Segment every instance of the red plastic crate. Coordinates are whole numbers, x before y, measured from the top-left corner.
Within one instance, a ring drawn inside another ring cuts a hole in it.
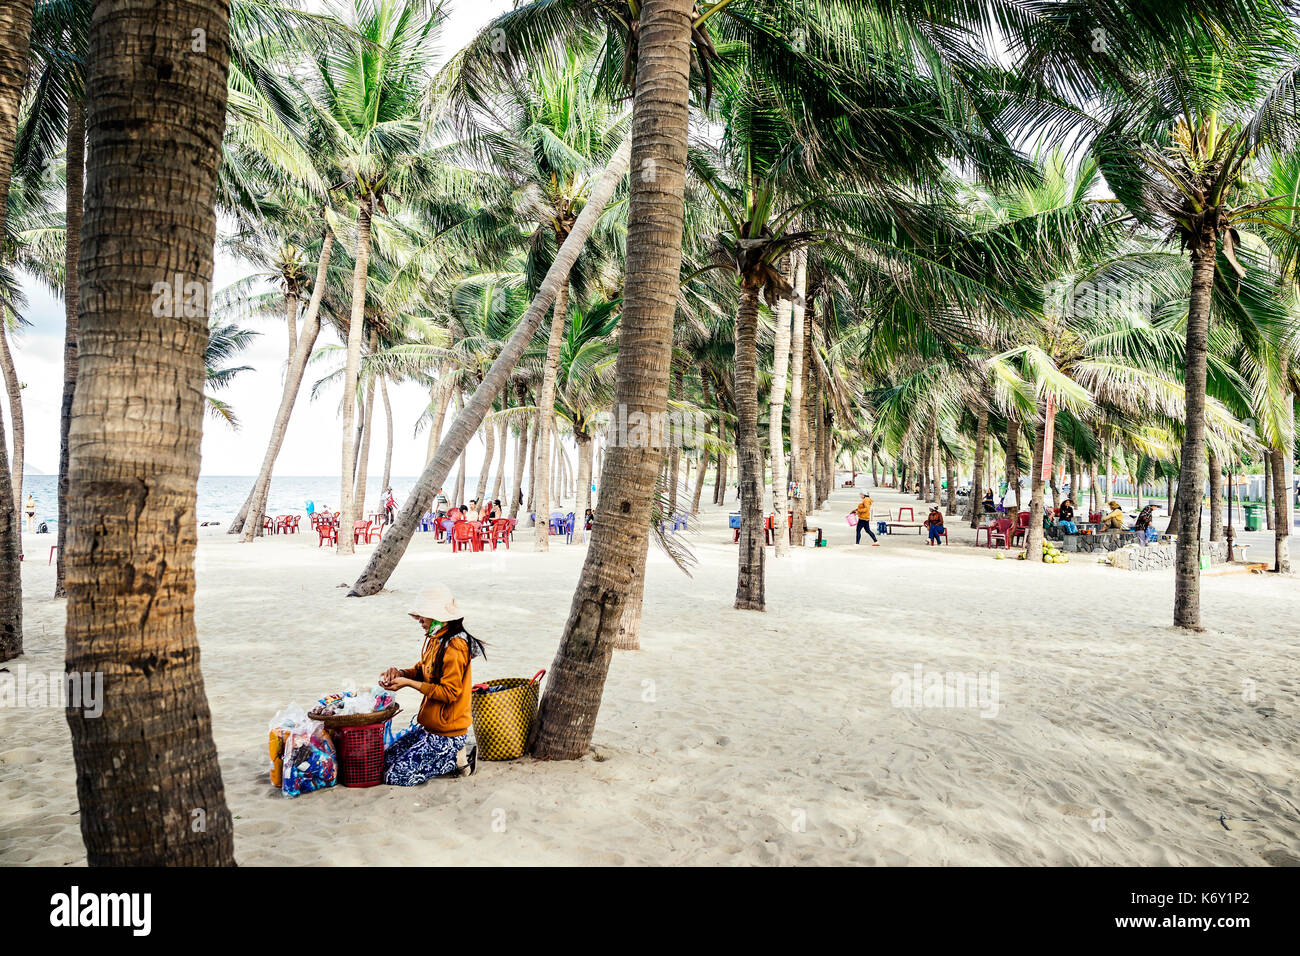
[[[340,782],[344,787],[357,788],[372,787],[381,784],[384,767],[384,723],[370,725],[337,728],[333,732],[337,752]]]

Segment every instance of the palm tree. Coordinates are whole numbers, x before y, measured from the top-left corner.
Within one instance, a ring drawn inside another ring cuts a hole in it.
[[[557,252],[531,303],[520,318],[513,332],[460,411],[415,484],[392,528],[381,540],[363,571],[349,591],[349,596],[368,596],[380,590],[402,557],[420,521],[453,465],[482,423],[492,405],[510,380],[512,372],[573,268],[583,244],[595,228],[617,186],[627,171],[631,144],[625,139],[590,191],[586,203],[574,223],[567,241]]]
[[[437,34],[445,15],[443,0],[353,0],[346,19],[354,34],[317,52],[315,84],[309,103],[312,121],[356,206],[356,233],[350,317],[348,323],[344,396],[355,394],[362,348],[373,219],[385,210],[388,197],[418,192],[421,181],[428,176],[424,121],[422,115],[429,83],[427,75]],[[341,527],[350,527],[356,517],[355,482],[356,477],[355,402],[344,399],[341,444]],[[338,553],[351,554],[354,548],[350,534],[339,538]]]
[[[208,287],[212,276],[217,187],[227,95],[227,4],[218,0],[172,0],[161,7],[122,7],[91,35],[87,75],[87,172],[83,246],[96,252],[81,264],[80,365],[72,419],[67,570],[67,671],[107,674],[103,713],[93,718],[77,708],[67,710],[76,767],[82,832],[90,865],[233,865],[232,820],[226,804],[203,683],[194,620],[195,507],[202,423]],[[159,70],[155,50],[189,50],[194,29],[206,40],[206,55],[173,57],[170,71]],[[158,284],[174,283],[178,273],[185,288],[169,288],[173,308],[160,308]],[[166,255],[159,260],[157,236],[168,235]],[[160,180],[172,201],[156,201]],[[203,308],[175,308],[178,298]]]
[[[26,79],[33,4],[31,0],[16,0],[0,8],[0,235],[4,231],[16,134],[23,88]],[[0,494],[0,660],[7,660],[23,653],[19,527],[16,509],[11,494]],[[4,424],[0,420],[0,489],[11,488],[11,477]]]
[[[78,297],[78,270],[84,175],[84,62],[90,18],[91,0],[42,0],[33,8],[32,35],[32,83],[34,91],[19,135],[15,162],[30,175],[42,174],[59,142],[64,146],[65,239],[62,277],[65,317],[64,376],[60,420],[60,447],[58,481],[57,563],[55,581],[55,597],[64,596],[64,560],[66,544],[68,433],[77,371]]]
[[[640,172],[631,178],[626,270],[617,364],[616,414],[661,419],[666,409],[673,318],[680,272],[688,117],[692,3],[687,0],[648,0],[641,6],[632,126],[632,168]],[[655,487],[663,451],[652,431],[649,441],[639,445],[611,443],[606,453],[599,502],[584,568],[527,748],[534,756],[572,759],[587,753],[632,570],[644,567]]]
[[[526,198],[525,214],[534,226],[529,241],[528,274],[540,274],[567,239],[596,173],[624,135],[623,122],[610,105],[595,93],[596,78],[591,56],[580,48],[535,66],[519,80],[510,84],[493,113],[505,112],[509,117],[507,128],[483,137],[491,144],[493,157],[517,193]],[[564,281],[555,300],[538,398],[538,439],[533,452],[533,505],[538,515],[550,514],[550,465],[557,368],[568,307],[570,282]],[[549,528],[545,521],[535,523],[535,549],[541,551],[549,550]]]
[[[1105,178],[1116,194],[1143,224],[1164,229],[1190,257],[1192,268],[1186,336],[1187,418],[1181,455],[1174,617],[1176,627],[1201,628],[1199,577],[1201,494],[1205,481],[1205,403],[1211,304],[1220,250],[1238,278],[1246,274],[1236,254],[1241,245],[1240,228],[1268,224],[1267,216],[1290,200],[1252,196],[1244,185],[1261,155],[1293,149],[1300,133],[1300,105],[1292,93],[1299,68],[1294,36],[1284,19],[1258,22],[1248,39],[1227,52],[1204,48],[1178,49],[1163,70],[1153,72],[1148,96],[1116,100],[1098,134],[1096,149]]]

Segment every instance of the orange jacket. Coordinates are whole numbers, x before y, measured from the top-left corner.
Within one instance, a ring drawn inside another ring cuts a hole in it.
[[[871,516],[873,501],[869,496],[859,502],[856,509],[856,513],[859,520],[868,521]]]
[[[438,640],[427,640],[420,660],[414,667],[399,671],[402,676],[418,683],[423,697],[416,719],[422,727],[440,736],[453,737],[467,733],[471,723],[471,671],[467,644],[463,637],[455,637],[446,645],[440,682],[432,683]]]

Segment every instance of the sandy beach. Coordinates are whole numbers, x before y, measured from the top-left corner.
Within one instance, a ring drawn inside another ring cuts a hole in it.
[[[420,636],[404,612],[419,587],[439,581],[451,586],[489,657],[474,663],[474,679],[530,675],[552,660],[586,548],[561,542],[539,555],[522,528],[513,550],[458,555],[421,533],[382,595],[362,600],[342,596],[374,546],[343,559],[317,547],[314,535],[281,536],[244,546],[220,529],[200,528],[197,612],[203,670],[240,864],[865,864],[1300,865],[1300,752],[1295,661],[1300,650],[1300,583],[1270,575],[1214,575],[1202,580],[1204,634],[1171,628],[1172,571],[1125,572],[1080,557],[1065,566],[994,560],[957,518],[950,519],[951,547],[929,548],[912,532],[857,547],[843,517],[858,495],[845,488],[816,517],[830,544],[768,561],[767,614],[734,611],[736,553],[723,509],[707,508],[685,539],[700,561],[688,578],[652,545],[648,567],[641,651],[615,654],[590,757],[571,763],[482,763],[476,776],[410,788],[332,789],[289,800],[267,782],[266,729],[274,712],[417,660]],[[69,730],[59,708],[0,707],[0,864],[84,865]],[[41,674],[62,671],[64,601],[51,599],[50,536],[31,536],[24,569],[26,655],[6,665]],[[897,706],[914,677],[935,672],[978,675],[997,696],[978,706]],[[1267,560],[1269,538],[1245,534],[1254,558]],[[917,503],[881,490],[878,508]],[[403,690],[404,724],[418,702],[416,691]]]

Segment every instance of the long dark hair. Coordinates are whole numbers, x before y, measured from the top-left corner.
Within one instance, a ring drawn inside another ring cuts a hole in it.
[[[443,667],[445,651],[452,639],[459,637],[465,640],[468,650],[468,656],[471,660],[479,656],[486,657],[484,643],[469,633],[463,626],[463,618],[447,622],[437,631],[426,635],[426,640],[438,642],[433,666],[432,683],[440,685]]]

